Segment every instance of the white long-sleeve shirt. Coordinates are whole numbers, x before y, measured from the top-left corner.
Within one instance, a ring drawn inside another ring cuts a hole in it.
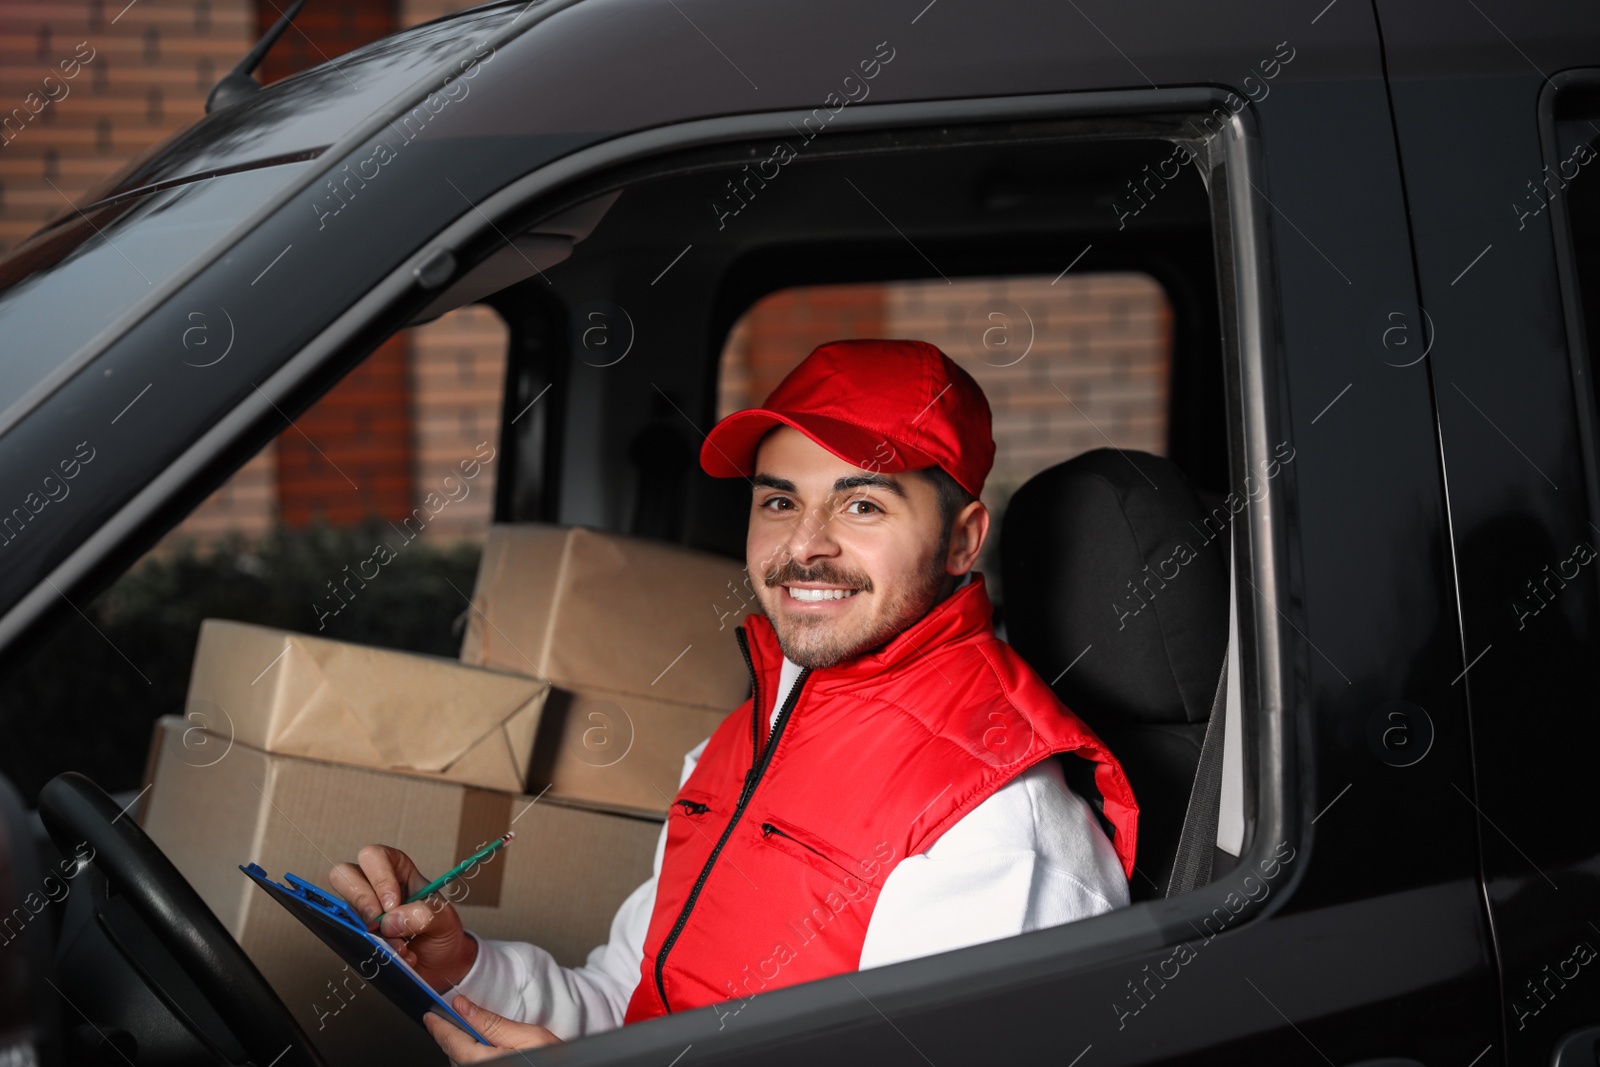
[[[1046,759],[1013,779],[960,819],[924,852],[901,860],[885,881],[869,921],[859,963],[862,970],[1073,921],[1128,905],[1128,886],[1116,853],[1087,803],[1068,788],[1056,759]],[[563,1040],[619,1027],[641,974],[644,944],[667,840],[664,825],[655,850],[652,876],[629,895],[613,917],[608,942],[592,950],[583,966],[567,969],[538,945],[479,938],[477,960],[454,990],[510,1020],[541,1024]],[[768,729],[801,668],[786,659]],[[685,756],[679,787],[688,779],[707,743],[703,741]]]

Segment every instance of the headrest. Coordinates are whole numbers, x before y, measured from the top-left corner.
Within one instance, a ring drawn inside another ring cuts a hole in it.
[[[1204,723],[1208,718],[1227,646],[1229,510],[1221,506],[1208,514],[1178,466],[1166,459],[1138,451],[1097,449],[1039,473],[1013,494],[1004,516],[999,546],[1008,642],[1051,684],[1058,697],[1094,728],[1127,725]]]

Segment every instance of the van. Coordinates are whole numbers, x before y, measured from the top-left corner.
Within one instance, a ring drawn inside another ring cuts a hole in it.
[[[1166,751],[1185,777],[1141,793],[1142,846],[1168,858],[1134,879],[1132,906],[1060,927],[753,996],[735,1017],[708,1007],[520,1057],[567,1064],[882,1063],[1561,1065],[1596,1063],[1600,1040],[1600,714],[1596,337],[1600,335],[1600,10],[1564,3],[1214,5],[990,2],[733,3],[728,0],[512,0],[483,4],[389,37],[255,93],[241,89],[0,260],[0,641],[13,664],[26,658],[392,335],[467,306],[490,307],[507,327],[493,521],[592,526],[739,557],[746,501],[734,486],[650,460],[657,426],[696,449],[718,414],[730,331],[773,293],[894,284],[903,295],[1028,278],[954,326],[966,360],[1004,370],[1060,320],[1031,312],[1087,275],[1144,278],[1165,309],[1152,439],[1218,521],[1195,534],[1229,561],[1211,639],[1228,654],[1234,699],[1175,722],[1103,721],[1133,751]],[[52,817],[109,826],[89,859],[57,840],[61,877],[96,867],[113,891],[95,904],[123,962],[102,974],[154,1038],[106,1040],[132,1062],[322,1063],[320,1052],[218,924],[176,907],[194,895],[84,795]],[[0,947],[15,1053],[94,1047],[100,1021],[55,1003],[51,953]],[[1021,415],[1015,438],[1048,465],[1100,443],[1092,415],[1035,360],[1014,365],[1026,401],[1076,420],[1088,442],[1069,450]],[[1099,575],[1118,594],[1084,606],[1108,631],[1181,592],[1182,561],[1157,574]],[[1197,885],[1175,883],[1172,860],[1192,806],[1217,830]],[[1035,639],[1033,668],[1071,694],[1073,648]],[[31,816],[13,799],[4,843],[22,872]],[[1023,572],[1011,571],[1000,604],[1019,649]],[[39,895],[16,876],[0,912],[32,914]],[[196,1035],[215,1019],[238,1039],[226,1055]],[[1061,584],[1032,613],[1076,611]]]

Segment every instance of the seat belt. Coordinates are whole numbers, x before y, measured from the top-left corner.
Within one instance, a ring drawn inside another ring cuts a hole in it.
[[[1215,848],[1219,847],[1218,829],[1224,774],[1224,753],[1228,743],[1226,721],[1231,710],[1229,698],[1230,665],[1237,639],[1233,537],[1230,527],[1228,591],[1230,616],[1228,645],[1210,711],[1176,853],[1166,892],[1168,898],[1194,889],[1209,882],[1211,878]],[[1238,738],[1232,739],[1236,748]]]

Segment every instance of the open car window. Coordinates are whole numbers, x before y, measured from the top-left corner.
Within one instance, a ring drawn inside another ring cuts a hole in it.
[[[1254,473],[1262,400],[1240,394],[1233,262],[1215,230],[1230,223],[1219,182],[1224,153],[1200,125],[1165,117],[1147,122],[1036,122],[840,132],[764,171],[749,162],[782,158],[772,143],[741,140],[662,153],[573,179],[499,212],[458,245],[451,283],[392,306],[341,354],[357,366],[318,401],[281,410],[274,441],[207,494],[167,539],[81,614],[115,644],[114,626],[170,642],[162,662],[191,662],[201,618],[219,618],[525,674],[574,695],[515,741],[528,745],[517,797],[547,797],[577,858],[536,922],[513,905],[514,867],[473,920],[496,937],[561,940],[561,963],[581,963],[580,944],[601,944],[630,875],[646,865],[672,786],[658,773],[609,806],[605,785],[637,766],[668,767],[718,720],[684,714],[654,736],[635,705],[651,687],[684,687],[660,703],[724,714],[743,694],[712,698],[722,666],[679,672],[664,658],[639,692],[621,675],[558,679],[539,649],[492,619],[483,595],[515,570],[511,548],[488,550],[499,529],[565,538],[554,574],[583,551],[581,530],[646,546],[638,560],[693,559],[684,627],[721,623],[708,638],[672,636],[678,615],[649,637],[700,655],[750,603],[739,589],[750,487],[705,476],[693,457],[719,416],[754,403],[817,342],[849,336],[909,336],[935,342],[976,377],[988,393],[1001,452],[987,500],[1003,528],[1012,497],[1046,471],[1100,448],[1155,456],[1195,500],[1196,539],[1222,574],[1271,548],[1227,528],[1281,504],[1274,481],[1292,457]],[[1152,567],[1099,575],[1119,595],[1096,610],[1112,626],[1198,585],[1175,546]],[[407,832],[440,834],[437,860],[521,806],[482,796],[484,780],[470,782],[445,819],[407,824]],[[347,583],[364,539],[402,536],[435,516],[436,546],[403,559],[411,578]],[[314,593],[297,620],[274,602],[219,598],[198,574],[261,569],[270,559],[274,588]],[[1258,755],[1255,637],[1277,623],[1252,616],[1236,654],[1245,753]],[[1149,788],[1144,818],[1175,847],[1193,770],[1181,787]],[[110,786],[144,786],[146,753],[130,740],[101,757]],[[1130,934],[1114,913],[1040,935],[1105,944]],[[108,655],[109,672],[73,695],[83,723],[118,706],[106,677],[122,668]],[[1263,784],[1245,769],[1239,850],[1257,848]],[[344,1021],[324,1027],[314,1009],[303,1021],[336,1044],[370,1036],[359,996]],[[1215,692],[1229,628],[1226,578],[1217,585],[1221,624],[1205,693]],[[1058,649],[1031,666],[1052,685],[1080,662]],[[306,970],[286,948],[273,965],[276,978],[303,992]],[[1169,869],[1144,870],[1133,907],[1162,896]],[[147,700],[128,732],[148,735],[154,716],[192,707]],[[539,639],[554,648],[569,620],[541,600],[550,620]],[[1014,629],[1013,590],[996,581],[1002,626]],[[284,829],[295,851],[264,867],[319,861]],[[1205,732],[1204,717],[1175,723],[1195,751]],[[426,616],[424,641],[397,624],[399,611]],[[619,844],[611,860],[580,848],[584,837]],[[26,666],[31,687],[46,685],[50,658]],[[165,613],[183,624],[159,631],[145,623]],[[161,685],[192,695],[180,670]],[[181,556],[181,537],[196,537],[199,551]],[[138,650],[115,652],[137,674]],[[979,569],[1005,571],[991,552]],[[1136,936],[1168,937],[1146,922]]]

